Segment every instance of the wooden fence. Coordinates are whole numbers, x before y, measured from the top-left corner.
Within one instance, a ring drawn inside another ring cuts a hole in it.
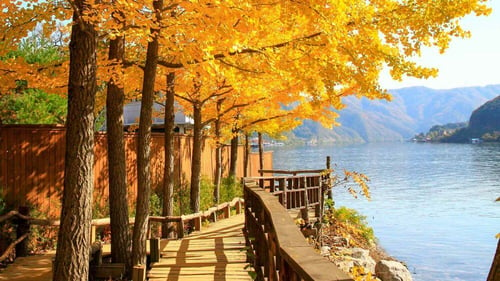
[[[28,205],[34,207],[41,212],[55,217],[59,216],[61,203],[60,199],[63,188],[65,147],[65,128],[61,126],[23,125],[2,125],[0,129],[0,194],[11,208]],[[108,185],[107,138],[105,133],[97,133],[95,137],[95,157],[94,202],[103,206],[108,200]],[[174,180],[177,185],[182,186],[186,184],[190,178],[192,147],[192,138],[185,135],[176,135],[175,140],[175,157]],[[129,188],[129,202],[135,201],[137,186],[136,155],[137,134],[128,132],[125,136],[127,171],[127,180]],[[152,183],[154,189],[161,188],[163,180],[164,150],[164,138],[162,133],[153,133],[151,150],[152,156],[151,163]],[[215,152],[214,145],[211,140],[205,140],[202,157],[202,175],[210,179],[214,177],[215,166]],[[252,153],[249,158],[248,176],[258,176],[258,154]],[[227,175],[229,155],[229,147],[223,147],[223,175]],[[239,147],[237,177],[243,176],[243,147]],[[272,168],[272,152],[266,152],[264,159],[264,165],[266,169]]]

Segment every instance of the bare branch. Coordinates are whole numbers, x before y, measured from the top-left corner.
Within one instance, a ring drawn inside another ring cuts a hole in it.
[[[188,64],[195,64],[216,59],[220,60],[221,59],[242,54],[248,54],[261,53],[269,49],[275,49],[284,47],[288,46],[293,43],[314,38],[319,36],[323,34],[322,32],[317,32],[312,34],[294,39],[287,41],[271,45],[261,47],[256,49],[250,48],[240,50],[226,53],[221,53],[213,55],[212,58],[200,60],[193,60],[186,63]],[[169,62],[159,59],[158,62],[159,65],[169,68],[180,68],[184,67],[184,63],[175,63]]]

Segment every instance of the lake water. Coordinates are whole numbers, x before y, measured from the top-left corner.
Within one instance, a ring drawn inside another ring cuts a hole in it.
[[[337,206],[344,205],[358,210],[368,217],[368,221],[373,228],[381,246],[391,255],[406,262],[416,281],[438,280],[460,280],[474,281],[486,279],[497,244],[495,234],[500,232],[500,202],[493,202],[500,194],[500,144],[429,144],[407,143],[378,143],[361,145],[333,146],[274,147],[274,169],[317,169],[325,167],[326,156],[330,156],[340,172],[343,168],[364,173],[370,177],[372,198],[369,202],[365,198],[354,199],[342,188],[334,188],[334,198]]]

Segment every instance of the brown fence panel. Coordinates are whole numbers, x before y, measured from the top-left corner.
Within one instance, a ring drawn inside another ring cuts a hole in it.
[[[0,192],[6,203],[13,207],[28,205],[34,206],[38,210],[53,217],[59,217],[61,204],[60,200],[64,183],[65,128],[58,126],[36,125],[2,125],[0,129]],[[95,140],[94,193],[94,202],[104,207],[108,200],[108,173],[107,150],[107,137],[105,133],[96,133]],[[177,135],[174,140],[175,153],[174,162],[174,182],[178,185],[186,185],[190,180],[191,161],[192,151],[192,138],[186,135]],[[135,200],[137,192],[136,148],[137,142],[137,133],[125,133],[127,181],[129,201],[131,206]],[[152,187],[161,189],[163,181],[164,155],[164,138],[162,133],[152,133],[151,159]],[[215,167],[215,154],[213,141],[206,139],[204,145],[202,155],[202,173],[205,178],[213,179]],[[258,154],[251,154],[249,162],[249,176],[258,176],[259,163]],[[223,176],[227,176],[230,152],[229,146],[224,146],[223,151]],[[243,147],[239,147],[237,176],[243,176]],[[272,153],[267,151],[264,155],[264,165],[266,169],[272,169]]]

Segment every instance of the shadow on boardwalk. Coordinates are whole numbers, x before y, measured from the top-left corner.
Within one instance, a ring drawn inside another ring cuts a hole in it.
[[[242,231],[244,220],[244,215],[240,214],[214,223],[200,232],[193,233],[188,237],[181,240],[165,240],[161,241],[161,258],[159,262],[153,264],[151,269],[148,274],[149,280],[154,281],[166,280],[173,281],[196,280],[202,280],[206,281],[213,280],[251,280],[245,267],[246,263],[245,240]]]
[[[52,281],[52,259],[55,255],[55,251],[51,251],[47,253],[42,255],[37,255],[17,258],[14,264],[9,265],[4,271],[0,272],[0,280],[11,281]]]

